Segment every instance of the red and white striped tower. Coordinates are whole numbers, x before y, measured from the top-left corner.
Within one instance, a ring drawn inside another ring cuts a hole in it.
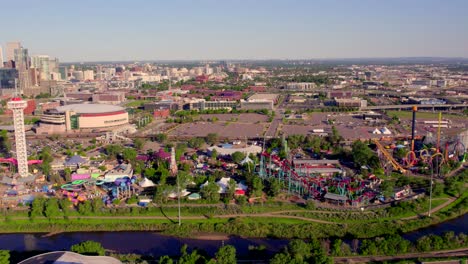
[[[19,97],[14,97],[7,105],[8,109],[11,109],[13,114],[13,118],[15,134],[16,153],[18,164],[18,172],[21,177],[27,177],[28,175],[27,150],[25,134],[24,121],[24,115],[23,111],[27,106],[27,102],[23,100]]]

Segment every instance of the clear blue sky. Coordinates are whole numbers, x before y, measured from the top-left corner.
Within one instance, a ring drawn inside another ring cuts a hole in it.
[[[0,2],[0,43],[4,48],[5,42],[18,40],[34,54],[46,54],[57,57],[62,61],[200,59],[286,59],[427,56],[468,57],[468,0],[462,0],[302,0],[160,0],[82,0],[78,1],[60,0],[12,0]]]

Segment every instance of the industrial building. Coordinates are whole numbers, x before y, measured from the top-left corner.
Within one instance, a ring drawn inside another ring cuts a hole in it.
[[[272,100],[262,99],[256,99],[254,100],[241,100],[240,103],[240,108],[243,110],[259,110],[264,109],[273,110],[274,105]]]
[[[239,102],[235,101],[207,101],[203,99],[194,99],[184,104],[183,109],[186,110],[196,110],[200,111],[207,110],[211,110],[224,109],[231,110],[237,107]]]
[[[37,134],[43,134],[62,133],[76,131],[96,132],[97,131],[109,131],[129,124],[128,114],[124,108],[118,106],[101,104],[74,104],[57,107],[53,109],[46,110],[41,116],[40,125],[35,129]]]
[[[162,100],[158,102],[145,103],[143,106],[144,110],[147,111],[157,110],[164,109],[174,110],[176,111],[181,109],[182,107],[178,104],[180,103],[175,102],[172,100]]]
[[[367,107],[367,101],[359,98],[352,98],[348,99],[342,98],[344,99],[338,99],[338,98],[334,100],[335,104],[339,107],[351,107],[362,108]]]
[[[306,91],[315,89],[318,86],[314,83],[310,82],[299,82],[297,83],[289,83],[285,85],[285,89],[289,90],[300,91]]]

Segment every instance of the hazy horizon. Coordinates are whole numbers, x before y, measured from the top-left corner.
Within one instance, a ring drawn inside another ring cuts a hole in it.
[[[100,1],[82,0],[78,5],[68,1],[50,0],[40,1],[26,0],[20,5],[11,1],[2,3],[2,21],[7,25],[0,34],[0,44],[4,51],[6,42],[19,41],[28,49],[30,54],[46,54],[66,62],[139,61],[195,61],[218,60],[314,60],[408,58],[468,58],[468,37],[466,33],[468,2],[459,0],[447,1],[423,0],[407,1],[375,1],[371,0],[351,1],[340,0],[320,1],[270,1],[262,0],[253,2],[202,0],[194,2],[183,0],[164,2],[138,0],[130,2],[121,0],[111,1]]]

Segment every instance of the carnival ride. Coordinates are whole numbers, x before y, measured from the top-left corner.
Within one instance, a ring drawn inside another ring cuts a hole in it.
[[[384,147],[377,138],[373,140],[377,148],[377,152],[383,168],[387,168],[390,163],[394,170],[404,174],[410,171],[416,171],[421,168],[428,167],[440,174],[440,168],[445,164],[451,161],[464,163],[467,157],[466,148],[458,138],[455,142],[449,142],[449,139],[445,143],[445,148],[442,148],[441,140],[442,114],[439,112],[438,121],[437,138],[435,142],[435,147],[432,148],[422,144],[422,147],[417,148],[415,143],[418,138],[415,134],[415,128],[417,107],[413,107],[413,112],[411,138],[410,149],[405,156],[400,162],[395,159],[391,153],[387,152],[386,148],[394,149],[401,147],[393,145]],[[400,145],[403,149],[406,146]]]
[[[8,164],[10,168],[10,171],[13,166],[16,167],[18,166],[18,162],[17,159],[13,158],[0,158],[0,164]],[[27,163],[29,165],[33,165],[38,164],[38,165],[42,164],[43,161],[41,160],[28,160]]]
[[[113,182],[106,182],[102,180],[89,179],[85,180],[76,180],[66,184],[64,184],[60,187],[63,196],[71,201],[76,205],[81,202],[98,197],[102,199],[105,204],[109,204],[116,199],[124,199],[129,198],[136,193],[136,188],[133,186],[136,182],[136,178],[134,175],[132,178],[126,177],[117,179]]]
[[[341,196],[354,205],[365,204],[377,197],[380,194],[371,188],[377,179],[371,180],[362,180],[355,178],[339,176],[333,176],[327,177],[314,173],[309,173],[308,170],[313,168],[303,164],[301,168],[295,168],[288,159],[282,159],[276,155],[263,152],[261,155],[258,174],[263,180],[275,179],[279,181],[284,188],[287,188],[289,194],[296,194],[302,196],[307,196],[315,199],[322,200],[328,192]]]

